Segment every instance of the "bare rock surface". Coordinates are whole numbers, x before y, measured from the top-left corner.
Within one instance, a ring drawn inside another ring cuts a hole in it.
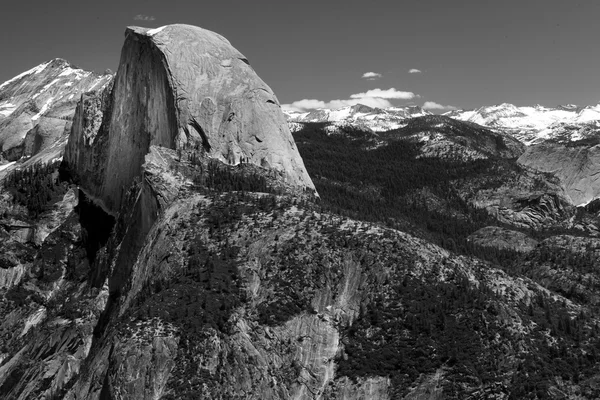
[[[245,57],[221,36],[213,32],[189,25],[170,25],[152,30],[135,27],[128,27],[119,67],[110,99],[87,98],[78,108],[65,160],[70,169],[80,176],[90,169],[100,172],[99,182],[89,182],[86,189],[102,200],[108,209],[114,212],[120,208],[124,192],[138,175],[151,145],[180,150],[192,150],[228,164],[251,163],[280,173],[283,181],[297,189],[314,191],[314,187],[295,145],[277,99],[272,91],[256,74]],[[90,137],[103,138],[92,143]]]
[[[533,250],[537,246],[538,242],[521,232],[516,231],[493,226],[489,226],[480,229],[469,236],[468,240],[480,246],[501,249],[509,249],[525,253]]]
[[[540,171],[554,174],[558,177],[575,205],[584,205],[600,196],[600,145],[590,147],[559,144],[555,143],[543,143],[528,147],[517,161],[522,164]]]

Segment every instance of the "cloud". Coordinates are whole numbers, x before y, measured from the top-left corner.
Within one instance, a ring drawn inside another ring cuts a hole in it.
[[[314,109],[325,108],[326,104],[324,101],[313,99],[304,99],[299,101],[296,101],[290,104],[282,104],[282,108],[285,110],[296,111],[302,111]]]
[[[376,108],[387,108],[393,106],[389,99],[395,99],[408,100],[419,96],[411,92],[399,91],[394,88],[384,90],[380,89],[375,89],[362,93],[352,94],[349,99],[339,99],[326,102],[321,100],[313,99],[305,99],[294,102],[290,104],[283,104],[282,107],[284,110],[305,112],[310,110],[319,109],[335,109],[358,104],[361,104]]]
[[[133,17],[134,20],[141,21],[154,21],[156,18],[153,16],[138,14]]]
[[[373,89],[363,93],[354,94],[350,96],[353,99],[368,98],[372,97],[386,99],[402,99],[407,100],[415,98],[416,96],[413,92],[397,91],[394,87],[386,90],[378,89]]]
[[[413,74],[422,73],[422,71],[418,69],[414,68],[413,68],[409,70],[408,73]]]
[[[455,110],[459,108],[452,106],[448,105],[444,105],[434,102],[430,101],[426,101],[423,106],[422,108],[428,110]]]
[[[374,80],[378,79],[382,77],[382,74],[374,72],[367,72],[362,75],[362,78],[369,80]]]

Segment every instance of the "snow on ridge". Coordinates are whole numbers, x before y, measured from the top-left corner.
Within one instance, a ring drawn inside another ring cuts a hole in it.
[[[65,67],[64,70],[57,76],[62,77],[71,75],[75,75],[75,78],[80,80],[92,74],[92,72],[86,71],[81,69],[77,69],[70,67]]]
[[[42,107],[39,112],[39,113],[30,118],[32,119],[30,120],[34,121],[40,118],[49,108],[51,104],[54,99],[53,97],[50,97]]]
[[[45,69],[51,62],[52,61],[47,62],[39,65],[14,77],[5,82],[0,85],[0,89],[1,89],[10,84],[28,75],[34,74],[34,75],[39,73]]]
[[[48,84],[43,87],[39,92],[32,96],[32,99],[35,99],[40,95],[49,89],[51,86],[60,81],[60,79],[56,78],[58,79],[55,79]]]
[[[163,26],[161,27],[149,30],[145,33],[149,36],[153,36],[161,31],[167,27],[165,26]]]
[[[596,122],[600,121],[600,108],[596,107],[592,107],[588,108],[586,107],[578,113],[574,120],[579,123],[585,123]]]
[[[296,123],[323,122],[327,122],[331,123],[332,131],[336,131],[338,128],[346,126],[355,126],[368,129],[374,132],[382,132],[400,128],[406,125],[406,120],[415,117],[431,114],[413,106],[404,107],[374,108],[368,107],[347,106],[336,109],[319,109],[302,112],[301,111],[283,110],[289,124]]]
[[[581,109],[575,106],[560,106],[556,108],[551,108],[538,105],[517,107],[507,103],[499,105],[481,107],[475,110],[454,112],[451,117],[459,120],[471,122],[493,128],[510,129],[521,140],[528,145],[543,139],[551,138],[566,125],[591,124],[600,125],[600,106],[592,106]]]

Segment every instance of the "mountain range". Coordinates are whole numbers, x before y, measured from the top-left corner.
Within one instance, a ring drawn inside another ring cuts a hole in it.
[[[216,32],[177,23],[155,29],[127,27],[118,70],[99,75],[79,69],[60,58],[44,63],[0,85],[0,393],[2,399],[392,399],[421,400],[460,399],[600,399],[600,177],[596,107],[517,107],[505,104],[436,116],[416,106],[379,109],[358,105],[337,110],[283,111],[273,91],[253,70],[246,57]]]
[[[545,140],[578,141],[593,136],[600,127],[600,105],[581,107],[573,105],[568,105],[551,108],[540,106],[524,106],[520,107],[505,103],[499,105],[485,106],[472,110],[455,110],[442,114],[457,120],[475,123],[491,129],[501,130],[510,134],[527,145],[539,143]],[[406,125],[408,119],[431,114],[417,106],[395,107],[386,109],[372,108],[361,104],[333,110],[324,109],[305,112],[291,111],[283,111],[290,123],[329,122],[333,128],[341,126],[355,126],[378,132],[392,130]]]

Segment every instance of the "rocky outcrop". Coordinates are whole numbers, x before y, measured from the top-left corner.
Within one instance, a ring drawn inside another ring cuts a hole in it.
[[[600,196],[600,144],[590,147],[583,145],[566,145],[546,142],[541,144],[528,147],[518,160],[520,164],[548,173],[552,173],[558,177],[573,202],[576,206],[585,205]]]
[[[128,28],[119,66],[109,101],[100,101],[103,95],[84,99],[78,108],[68,150],[65,156],[65,165],[80,177],[92,168],[99,175],[98,182],[88,182],[85,189],[102,200],[108,209],[114,212],[119,209],[125,192],[135,177],[140,176],[144,159],[151,145],[192,152],[216,159],[228,164],[251,163],[280,174],[283,182],[297,189],[314,191],[314,186],[303,165],[277,99],[270,88],[257,76],[245,57],[220,35],[200,28],[186,25],[172,25],[152,30],[135,27]],[[91,137],[103,138],[99,141],[90,142]]]
[[[479,246],[487,248],[495,248],[501,250],[507,249],[525,253],[533,251],[537,245],[539,243],[522,232],[515,231],[494,226],[490,226],[479,229],[468,237],[469,241]]]

